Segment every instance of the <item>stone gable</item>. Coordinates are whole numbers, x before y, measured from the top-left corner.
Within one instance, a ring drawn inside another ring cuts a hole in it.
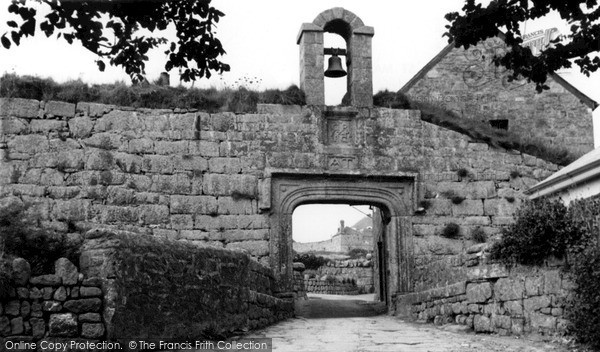
[[[449,45],[427,65],[408,83],[400,90],[414,100],[442,106],[464,117],[485,121],[499,127],[507,123],[509,132],[518,131],[535,138],[539,138],[550,145],[559,145],[565,147],[577,155],[581,155],[593,149],[593,137],[592,110],[597,104],[577,90],[562,78],[556,75],[549,77],[547,84],[551,89],[539,94],[535,91],[535,85],[524,80],[509,82],[509,72],[503,67],[496,67],[492,61],[493,55],[502,55],[507,49],[503,40],[496,36],[466,50]]]

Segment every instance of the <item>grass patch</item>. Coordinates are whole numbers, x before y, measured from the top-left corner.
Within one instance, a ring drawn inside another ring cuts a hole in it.
[[[549,143],[516,131],[510,131],[494,128],[484,119],[473,119],[465,118],[443,107],[428,103],[412,101],[401,92],[391,93],[387,91],[378,93],[374,96],[374,105],[381,107],[412,109],[417,109],[421,111],[421,120],[467,135],[477,141],[485,143],[493,147],[516,150],[562,166],[567,165],[578,158],[562,146],[549,145]],[[381,99],[375,99],[379,94]]]
[[[32,76],[20,76],[13,74],[4,74],[0,79],[0,97],[8,97],[34,99],[43,101],[56,100],[73,103],[84,102],[91,102],[139,108],[166,109],[178,108],[183,109],[195,109],[210,112],[232,111],[237,112],[255,112],[257,103],[292,105],[305,105],[305,93],[294,85],[284,90],[271,89],[266,91],[258,92],[241,87],[234,89],[229,88],[220,90],[213,88],[204,89],[164,86],[148,84],[130,86],[122,82],[107,84],[95,84],[89,85],[80,80],[73,80],[62,83],[58,83],[51,79]]]

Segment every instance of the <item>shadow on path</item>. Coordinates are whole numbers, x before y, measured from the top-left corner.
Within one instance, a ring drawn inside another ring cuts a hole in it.
[[[384,303],[380,302],[362,300],[358,299],[350,299],[347,297],[339,297],[342,299],[337,299],[323,295],[311,295],[308,300],[299,300],[295,302],[295,312],[297,317],[301,317],[307,319],[345,318],[356,317],[370,317],[380,315],[387,312],[387,308]]]

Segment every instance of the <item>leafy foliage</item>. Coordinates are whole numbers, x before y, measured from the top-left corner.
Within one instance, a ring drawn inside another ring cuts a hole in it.
[[[369,252],[368,250],[360,248],[353,248],[348,251],[349,258],[354,259],[365,258],[366,256]]]
[[[0,37],[1,44],[8,49],[12,43],[19,45],[22,38],[35,35],[36,25],[48,38],[54,34],[71,44],[77,40],[82,46],[98,56],[97,64],[100,71],[104,71],[107,59],[110,65],[123,67],[133,81],[143,81],[145,72],[145,64],[149,50],[167,44],[165,70],[169,71],[174,68],[182,69],[181,77],[185,82],[211,76],[211,71],[220,72],[229,71],[229,65],[221,62],[218,58],[225,53],[220,41],[214,36],[214,27],[224,14],[210,5],[210,0],[183,0],[89,1],[13,0],[8,7],[8,12],[15,15],[5,23],[13,29]],[[169,42],[165,37],[142,35],[143,31],[153,32],[166,30],[170,25],[175,29],[177,40]],[[42,19],[36,17],[39,4],[47,5],[49,13]]]
[[[25,208],[21,206],[17,206],[9,208],[3,208],[0,212],[0,230],[1,242],[3,242],[5,254],[24,258],[30,263],[33,276],[52,273],[54,269],[54,262],[60,258],[65,257],[74,263],[78,263],[78,247],[73,245],[68,242],[64,235],[53,233],[33,227],[28,221],[25,215]]]
[[[600,292],[600,249],[596,246],[591,246],[577,256],[571,271],[575,286],[574,291],[574,296],[567,306],[566,313],[568,319],[570,323],[569,329],[577,338],[581,342],[589,345],[596,350],[600,350],[600,295],[597,293]]]
[[[571,59],[578,65],[583,73],[589,76],[590,72],[595,72],[600,66],[600,57],[593,53],[600,50],[600,7],[596,0],[577,0],[567,1],[545,0],[535,1],[533,6],[529,6],[529,2],[520,0],[493,0],[485,7],[472,0],[466,0],[461,13],[455,12],[448,13],[445,17],[450,23],[445,34],[455,46],[467,49],[481,41],[498,35],[499,28],[503,28],[509,50],[493,58],[495,64],[503,66],[512,71],[511,78],[516,79],[523,77],[536,84],[536,90],[540,92],[549,87],[545,84],[548,75],[562,68],[571,68]],[[535,56],[529,48],[523,46],[523,35],[520,31],[520,23],[527,20],[541,18],[552,11],[557,11],[564,20],[571,24],[570,31],[563,39],[559,38],[552,41],[552,45],[542,50],[539,56]]]
[[[296,254],[293,261],[296,262],[300,262],[304,264],[306,269],[311,270],[315,270],[322,266],[327,264],[328,260],[321,256],[316,256],[313,254],[307,253],[302,254]]]
[[[581,241],[584,235],[583,229],[574,221],[572,213],[568,211],[561,201],[542,198],[522,203],[516,214],[516,221],[508,227],[503,229],[501,240],[493,245],[491,249],[491,256],[508,264],[516,263],[525,264],[540,264],[549,256],[554,256],[558,258],[564,258],[568,253],[569,247]]]

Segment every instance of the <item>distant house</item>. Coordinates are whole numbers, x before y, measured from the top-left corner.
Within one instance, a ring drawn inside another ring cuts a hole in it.
[[[509,73],[505,68],[496,66],[492,61],[492,56],[502,54],[507,48],[503,39],[504,35],[500,33],[498,37],[492,38],[468,49],[456,48],[451,43],[447,46],[415,75],[400,91],[407,95],[413,101],[418,101],[442,106],[466,118],[488,121],[493,127],[510,131],[519,130],[529,136],[540,139],[550,145],[555,144],[564,146],[576,155],[581,156],[594,148],[592,111],[599,105],[557,74],[551,75],[546,83],[551,89],[540,94],[536,93],[533,83],[525,81],[509,81]]]
[[[525,192],[530,199],[534,199],[545,196],[553,198],[560,198],[567,206],[572,200],[583,198],[588,198],[600,194],[600,148],[591,151],[575,161],[534,186]]]

